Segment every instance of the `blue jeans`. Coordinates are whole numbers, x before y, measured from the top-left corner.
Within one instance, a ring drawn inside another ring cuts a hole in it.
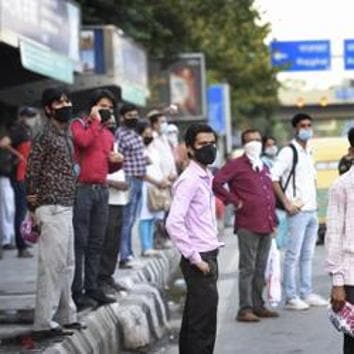
[[[142,194],[142,190],[143,180],[135,177],[127,176],[127,181],[129,185],[129,200],[128,204],[124,207],[123,216],[123,222],[121,232],[120,257],[120,262],[125,262],[128,260],[129,256],[133,255],[132,246],[132,229],[136,220],[139,211]]]
[[[153,249],[153,245],[154,245],[153,241],[154,231],[154,219],[149,219],[145,220],[140,220],[139,225],[139,232],[141,244],[142,251],[144,252],[144,251]]]
[[[318,223],[316,210],[309,212],[301,212],[292,216],[288,216],[288,227],[289,233],[285,255],[284,266],[284,279],[285,297],[287,301],[298,296],[296,284],[297,265],[299,264],[300,280],[299,294],[301,298],[306,298],[312,291],[312,260],[317,238]]]
[[[21,231],[21,226],[26,216],[27,210],[27,203],[25,186],[25,182],[20,182],[12,180],[12,185],[15,197],[15,236],[16,246],[18,250],[23,250],[27,248],[27,246],[22,236]]]

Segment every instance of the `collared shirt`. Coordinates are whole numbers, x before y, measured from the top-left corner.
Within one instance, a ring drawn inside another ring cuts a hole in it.
[[[291,178],[290,182],[285,192],[287,198],[291,201],[300,200],[303,204],[302,211],[314,211],[317,209],[316,192],[316,172],[312,158],[310,149],[307,147],[305,150],[294,138],[291,142],[296,148],[298,155],[298,160],[295,171],[295,192],[293,186],[293,179]],[[285,146],[280,152],[277,157],[271,172],[273,181],[277,182],[286,181],[292,169],[294,153],[290,146]]]
[[[109,154],[113,150],[114,136],[110,131],[96,120],[89,122],[87,118],[79,119],[73,121],[71,127],[75,148],[75,157],[80,166],[79,182],[87,184],[106,184],[107,174],[116,171],[120,168],[120,164],[116,163],[111,163],[109,160]]]
[[[226,204],[231,203],[237,207],[242,201],[242,208],[235,210],[235,232],[240,228],[244,228],[252,232],[266,234],[273,232],[276,225],[275,206],[275,199],[272,184],[268,167],[264,165],[262,170],[257,172],[252,169],[251,163],[246,155],[244,155],[226,163],[215,176],[213,184],[214,193]],[[228,183],[228,190],[223,186]]]
[[[27,194],[32,195],[37,195],[38,205],[52,205],[73,206],[76,178],[73,174],[73,144],[68,132],[59,130],[50,120],[42,132],[35,140],[29,158],[27,170]]]
[[[218,241],[215,211],[215,199],[212,192],[212,176],[210,171],[204,169],[192,160],[189,165],[176,181],[173,187],[173,200],[167,220],[166,226],[171,239],[184,257],[188,259],[194,264],[199,263],[202,259],[199,252],[208,252],[219,248],[223,244]]]
[[[349,171],[337,179],[330,188],[326,224],[327,228],[325,238],[327,254],[325,267],[327,272],[332,275],[332,281],[334,286],[340,286],[347,285],[354,286],[354,196],[354,166]]]
[[[158,134],[154,131],[154,139],[150,145],[150,149],[154,149],[158,152],[160,156],[160,160],[159,164],[164,178],[167,178],[171,175],[177,175],[177,171],[175,158],[173,154],[173,151],[170,144],[165,134]]]
[[[141,137],[133,130],[122,127],[117,130],[116,137],[118,141],[118,148],[119,152],[123,154],[124,158],[123,164],[123,168],[127,176],[142,177],[146,176],[146,171],[147,161],[144,153],[145,149],[143,141]]]

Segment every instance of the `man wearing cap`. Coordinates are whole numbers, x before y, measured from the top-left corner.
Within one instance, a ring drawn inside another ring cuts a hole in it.
[[[15,148],[19,155],[15,171],[11,179],[11,183],[14,191],[15,199],[15,236],[16,246],[18,250],[18,257],[23,258],[27,258],[33,256],[29,251],[26,244],[21,235],[21,225],[25,218],[27,210],[27,204],[25,186],[25,175],[28,157],[30,152],[33,134],[33,130],[37,124],[39,115],[38,111],[34,108],[30,107],[23,107],[19,110],[17,122],[10,128],[10,135],[12,142],[12,146]]]
[[[328,303],[321,297],[313,292],[312,285],[312,261],[316,243],[318,227],[316,193],[316,173],[308,143],[313,136],[312,117],[305,113],[298,113],[292,119],[292,124],[295,136],[289,145],[283,148],[278,155],[271,172],[275,194],[287,213],[287,219],[289,234],[285,252],[284,269],[284,282],[286,309],[291,310],[306,310],[311,306],[323,306]],[[299,264],[300,286],[297,290],[296,282]]]
[[[123,156],[113,151],[114,141],[114,136],[108,128],[110,120],[114,119],[113,110],[116,106],[116,100],[112,92],[106,89],[98,89],[91,95],[88,117],[73,121],[71,128],[74,142],[76,159],[80,167],[74,209],[75,251],[75,274],[72,288],[74,299],[79,309],[95,306],[97,303],[101,305],[115,302],[114,298],[106,295],[102,289],[98,287],[98,274],[109,214],[108,198],[109,194],[107,180],[108,174],[120,169]]]
[[[65,91],[58,88],[48,88],[42,94],[42,105],[48,119],[42,133],[35,140],[29,157],[27,169],[27,199],[31,210],[35,212],[36,219],[41,230],[38,247],[37,286],[34,325],[35,331],[47,334],[59,335],[73,333],[67,332],[63,328],[74,328],[79,329],[83,328],[77,321],[76,307],[72,299],[71,288],[74,272],[74,236],[72,220],[75,186],[77,177],[73,153],[73,145],[68,128],[72,113],[72,104]]]

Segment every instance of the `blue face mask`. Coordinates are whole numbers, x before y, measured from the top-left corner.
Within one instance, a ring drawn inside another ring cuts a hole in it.
[[[300,140],[305,142],[309,140],[313,137],[313,130],[311,129],[300,129],[298,133],[297,132],[297,136]]]

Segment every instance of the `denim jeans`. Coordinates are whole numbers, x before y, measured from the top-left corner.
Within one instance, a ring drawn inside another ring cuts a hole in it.
[[[296,283],[297,267],[299,264],[300,281],[299,294],[301,298],[306,298],[312,291],[312,260],[317,238],[318,223],[316,211],[302,212],[292,216],[288,216],[288,226],[289,234],[286,248],[284,264],[284,281],[285,295],[286,301],[297,297],[298,295]]]
[[[144,251],[153,249],[154,245],[154,239],[153,241],[154,233],[154,224],[155,220],[153,219],[148,219],[144,220],[140,220],[139,225],[139,232],[141,244],[142,251],[144,252]]]
[[[18,250],[23,250],[28,247],[23,239],[21,232],[21,226],[26,216],[27,210],[27,202],[26,197],[25,182],[18,182],[13,180],[11,181],[14,192],[15,200],[15,236],[16,246]]]
[[[132,229],[136,220],[139,211],[142,194],[142,188],[143,182],[142,180],[132,176],[127,176],[127,181],[129,185],[129,200],[128,204],[124,208],[123,217],[123,221],[121,233],[120,256],[121,263],[127,261],[129,256],[133,255],[132,246]]]
[[[108,188],[103,186],[83,185],[77,187],[74,209],[74,215],[73,220],[75,236],[75,274],[72,289],[75,297],[80,295],[84,287],[86,292],[97,290],[97,281],[102,251],[108,220],[109,209],[108,202]],[[84,263],[84,273],[83,270],[83,261]]]

